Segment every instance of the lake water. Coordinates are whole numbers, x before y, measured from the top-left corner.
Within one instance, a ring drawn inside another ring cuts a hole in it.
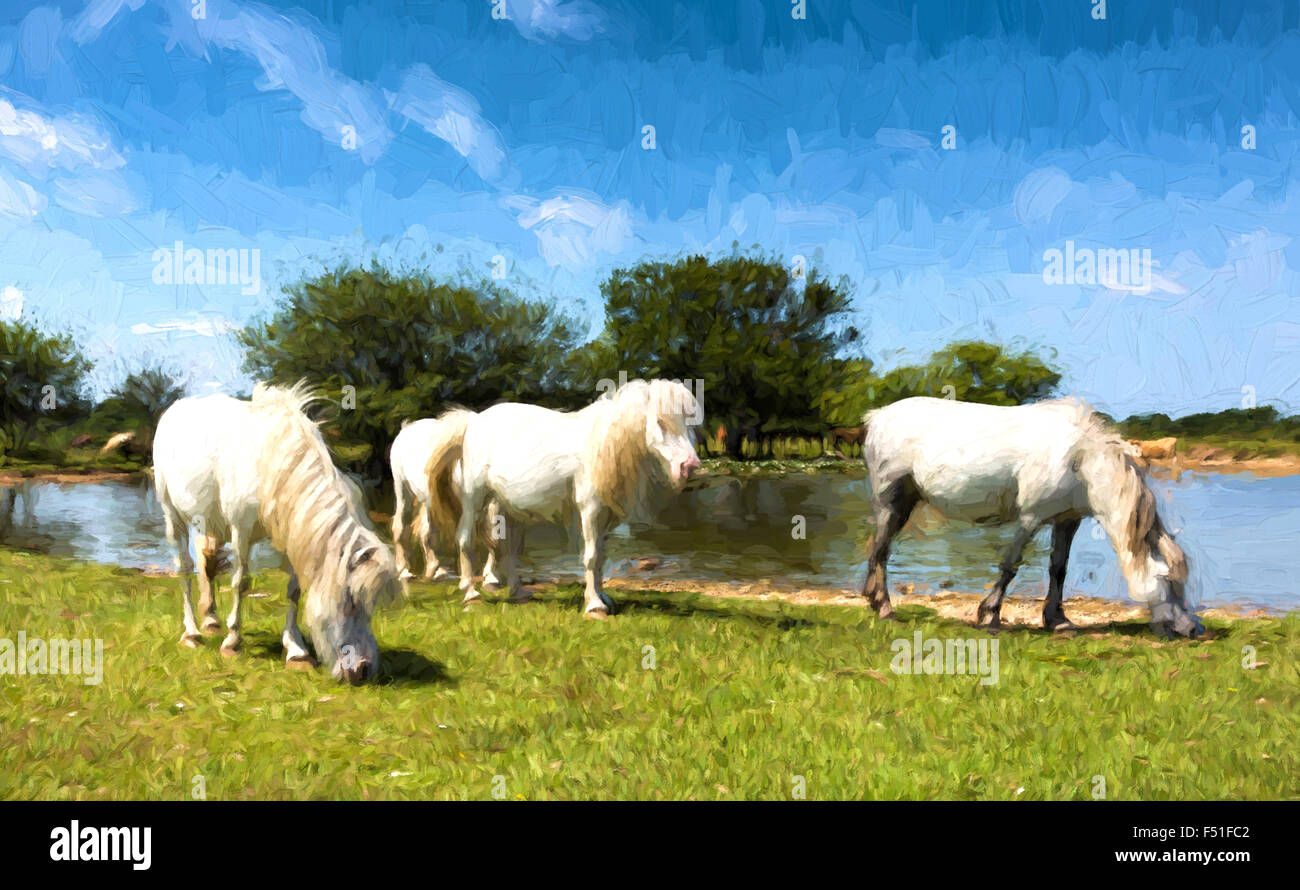
[[[864,545],[872,530],[867,518],[865,478],[840,474],[794,475],[768,479],[709,478],[669,503],[652,519],[641,517],[617,529],[608,542],[608,575],[641,575],[638,560],[651,556],[659,562],[645,577],[718,580],[769,580],[779,584],[856,588],[865,573]],[[1281,610],[1300,609],[1300,477],[1256,478],[1251,475],[1184,474],[1181,479],[1153,479],[1165,521],[1187,553],[1192,567],[1191,597],[1201,605],[1233,604]],[[170,567],[159,509],[149,481],[64,484],[30,481],[0,492],[0,545],[138,568]],[[933,515],[920,514],[896,541],[890,564],[890,584],[914,582],[919,590],[982,590],[993,578],[1012,529],[949,526]],[[1109,542],[1091,519],[1085,520],[1073,545],[1066,591],[1124,600],[1128,597]],[[577,576],[581,571],[578,545],[567,530],[550,525],[529,528],[525,554],[525,577]],[[1044,594],[1049,533],[1045,528],[1029,551],[1011,593]],[[280,558],[264,543],[253,550],[255,568],[277,567]]]

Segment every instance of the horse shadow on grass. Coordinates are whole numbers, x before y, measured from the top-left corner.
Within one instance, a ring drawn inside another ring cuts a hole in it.
[[[765,627],[773,627],[782,631],[823,626],[831,623],[814,617],[798,616],[748,608],[746,600],[715,598],[700,594],[684,594],[679,592],[641,591],[621,589],[613,592],[615,599],[614,615],[652,614],[684,619],[702,618],[733,622],[742,622]],[[583,590],[578,586],[571,590],[562,588],[549,597],[552,601],[580,611],[583,605]]]
[[[455,688],[459,683],[447,670],[446,665],[407,647],[387,648],[380,645],[380,671],[374,683],[381,686],[436,685]],[[248,631],[243,634],[243,649],[244,655],[275,662],[284,670],[285,651],[279,636],[269,631]],[[318,667],[317,672],[326,673]]]
[[[741,600],[723,600],[714,605],[706,595],[625,590],[616,602],[616,614],[654,613],[687,619],[701,616],[718,620],[739,621],[786,630],[811,627],[827,626],[830,622],[811,617],[755,611],[738,604]],[[985,634],[991,637],[1014,638],[1048,637],[1065,640],[1095,632],[1115,637],[1139,638],[1167,643],[1151,630],[1149,624],[1140,620],[1121,619],[1079,626],[1073,631],[1057,632],[1036,625],[1004,624],[996,633],[961,618],[942,615],[937,610],[921,605],[899,605],[890,626],[901,628],[923,622],[935,624],[963,635]],[[582,595],[579,589],[571,593],[562,590],[555,599],[581,609]],[[1201,640],[1214,639],[1220,634],[1209,628]]]

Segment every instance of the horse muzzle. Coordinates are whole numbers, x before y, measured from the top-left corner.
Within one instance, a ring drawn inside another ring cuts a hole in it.
[[[376,672],[373,662],[369,659],[364,657],[342,657],[336,664],[333,674],[338,681],[348,683],[352,685],[359,685],[367,682],[373,678]]]
[[[702,466],[700,459],[693,454],[687,458],[674,464],[673,469],[673,475],[674,481],[681,483],[688,481],[694,472]]]

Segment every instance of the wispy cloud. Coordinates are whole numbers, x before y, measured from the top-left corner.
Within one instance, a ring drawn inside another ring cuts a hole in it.
[[[216,337],[237,330],[239,326],[221,316],[214,317],[176,318],[150,323],[139,323],[131,326],[130,331],[135,335],[179,334],[189,334],[207,337]]]
[[[204,53],[209,45],[245,54],[257,62],[265,76],[255,85],[263,91],[286,90],[303,103],[302,121],[320,134],[329,143],[358,151],[365,163],[373,164],[382,156],[393,138],[385,119],[384,104],[379,90],[344,75],[329,63],[324,44],[309,27],[259,4],[223,4],[224,10],[235,9],[233,16],[221,17],[222,9],[210,8],[208,18],[195,20],[187,13],[191,5],[185,0],[171,0],[172,42]]]
[[[44,195],[38,192],[26,183],[6,176],[3,170],[0,170],[0,216],[23,221],[30,220],[44,210],[48,202]]]
[[[125,166],[125,160],[113,145],[111,137],[91,119],[74,113],[60,115],[49,112],[33,99],[15,91],[0,87],[0,155],[15,163],[31,175],[43,178],[57,170],[78,172],[87,168],[100,169],[115,169]]]
[[[506,6],[511,21],[520,34],[534,42],[560,38],[581,42],[588,41],[603,33],[606,27],[606,15],[600,8],[587,0],[570,0],[566,3],[555,0],[506,0]]]
[[[0,290],[0,320],[14,321],[21,317],[24,304],[24,295],[22,291],[13,285],[9,285]]]
[[[430,134],[447,143],[459,153],[482,179],[490,182],[500,179],[508,169],[508,158],[500,134],[481,114],[478,102],[467,92],[439,78],[428,66],[421,63],[412,66],[407,70],[397,91],[385,93],[390,109],[416,123]]]
[[[538,241],[538,250],[549,266],[592,266],[598,253],[619,254],[633,246],[633,234],[629,206],[625,201],[613,206],[605,205],[593,194],[577,191],[566,192],[543,200],[515,194],[502,202],[516,212],[519,225],[534,232]]]

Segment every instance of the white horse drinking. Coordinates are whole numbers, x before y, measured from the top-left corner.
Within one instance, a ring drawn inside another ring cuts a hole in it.
[[[393,555],[371,528],[361,503],[361,493],[335,467],[317,426],[302,411],[314,396],[304,385],[282,388],[258,384],[249,403],[223,395],[181,399],[168,408],[159,421],[153,448],[155,483],[182,588],[184,615],[183,644],[195,648],[202,643],[191,598],[192,559],[188,540],[192,526],[201,537],[200,608],[204,615],[202,632],[220,632],[213,589],[221,543],[229,541],[233,551],[232,602],[221,652],[233,656],[241,647],[240,618],[242,598],[248,587],[247,566],[251,544],[266,537],[289,561],[288,610],[282,638],[288,667],[301,669],[315,666],[296,624],[301,585],[306,587],[305,618],[314,648],[336,679],[359,684],[378,672],[378,647],[369,625],[374,606],[400,591]]]
[[[457,425],[448,418],[427,418],[404,424],[393,441],[389,455],[394,482],[395,508],[392,524],[392,535],[398,571],[404,579],[414,576],[409,570],[411,536],[420,542],[424,558],[423,577],[427,580],[444,578],[450,573],[439,561],[436,550],[438,542],[437,525],[433,518],[428,471],[430,457],[438,446],[457,432]],[[484,570],[484,587],[490,589],[500,584],[495,572],[496,548],[491,546]],[[488,504],[487,520],[491,528],[496,526],[497,506],[493,501]],[[453,471],[453,485],[460,485],[460,469],[458,465]]]
[[[602,589],[605,536],[637,505],[647,503],[652,487],[680,488],[699,465],[688,420],[698,414],[694,397],[687,387],[672,381],[634,381],[577,412],[567,413],[519,403],[498,404],[478,414],[455,410],[443,415],[456,431],[435,450],[428,465],[435,522],[449,533],[454,525],[460,553],[460,586],[467,604],[480,599],[473,585],[470,560],[482,507],[489,498],[497,500],[505,521],[504,562],[509,590],[516,602],[524,598],[519,579],[519,557],[523,547],[523,521],[561,519],[570,509],[577,509],[581,525],[585,576],[584,616],[604,619],[613,605]],[[463,472],[459,485],[454,485],[454,470],[459,463]]]
[[[1003,597],[1019,565],[1023,549],[1043,523],[1052,525],[1049,590],[1043,613],[1045,628],[1072,629],[1061,607],[1063,585],[1071,542],[1083,516],[1094,516],[1109,535],[1133,598],[1149,606],[1152,628],[1163,635],[1197,636],[1204,631],[1199,619],[1187,609],[1183,592],[1188,572],[1185,555],[1162,524],[1153,494],[1129,446],[1086,406],[1069,400],[1005,407],[920,397],[905,399],[865,415],[864,457],[870,479],[876,526],[863,593],[882,617],[893,615],[885,577],[890,544],[919,502],[925,501],[950,518],[985,524],[1017,523],[1016,535],[1002,562],[1000,579],[978,608],[977,622],[997,630]]]

